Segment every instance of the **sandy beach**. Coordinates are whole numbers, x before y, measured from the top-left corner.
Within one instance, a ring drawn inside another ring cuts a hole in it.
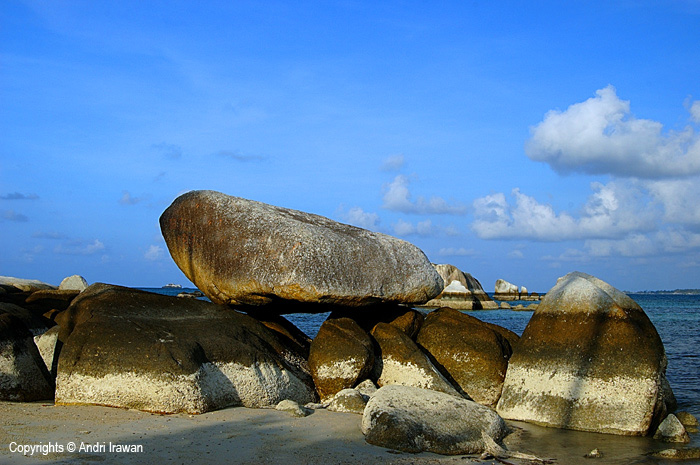
[[[412,454],[402,453],[366,444],[359,427],[360,415],[317,410],[308,417],[297,418],[285,412],[267,409],[231,408],[199,415],[159,415],[138,411],[96,406],[55,406],[51,403],[22,403],[0,402],[0,444],[0,462],[4,464],[89,463],[99,462],[133,464],[157,463],[161,464],[218,463],[257,464],[345,464],[376,463],[399,464],[444,464],[501,463],[526,464],[531,461],[511,458],[501,461],[494,459],[481,459],[477,456],[442,456],[430,453]],[[516,431],[505,440],[510,449],[553,459],[553,463],[568,464],[604,463],[608,464],[667,463],[643,455],[650,451],[667,447],[648,438],[626,437],[550,429],[518,422],[510,422]],[[46,447],[63,448],[63,452],[50,452],[44,455],[40,449],[31,456],[17,452],[18,446],[42,446]],[[604,453],[604,460],[600,461],[584,458],[594,445]],[[136,452],[118,452],[125,446],[140,449]],[[76,450],[71,453],[67,449],[74,445]]]

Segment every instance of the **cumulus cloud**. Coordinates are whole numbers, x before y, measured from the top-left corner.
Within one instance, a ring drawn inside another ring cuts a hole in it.
[[[612,182],[606,185],[594,181],[591,185],[593,192],[577,218],[567,212],[557,213],[552,206],[540,203],[534,198],[523,193],[517,188],[511,192],[515,204],[510,204],[503,193],[492,194],[475,200],[473,204],[475,211],[475,220],[472,224],[472,228],[481,239],[505,239],[522,238],[543,241],[559,241],[577,239],[604,238],[614,238],[621,237],[631,232],[650,230],[654,228],[654,212],[641,203],[635,190]]]
[[[663,180],[655,181],[648,181],[643,183],[644,188],[648,191],[651,198],[660,205],[663,210],[663,219],[667,222],[689,226],[696,228],[700,227],[700,177],[686,179]]]
[[[341,209],[339,214],[342,220],[352,225],[362,228],[376,231],[379,227],[380,219],[378,214],[374,213],[366,212],[360,207],[352,207],[346,212]]]
[[[423,236],[428,236],[434,233],[433,225],[431,220],[427,220],[419,222],[415,225],[400,218],[393,226],[394,234],[398,236],[418,235]]]
[[[145,253],[144,256],[145,259],[151,261],[156,261],[160,260],[165,256],[165,252],[162,246],[156,245],[151,245]]]
[[[68,255],[92,255],[105,250],[105,245],[100,240],[96,239],[93,241],[88,241],[80,239],[76,239],[59,245],[54,248],[54,253]]]
[[[663,132],[663,125],[657,121],[635,118],[630,111],[630,102],[619,99],[613,86],[609,86],[597,91],[595,96],[583,102],[571,105],[564,111],[553,110],[548,112],[541,123],[531,128],[531,137],[526,144],[526,154],[533,160],[549,164],[556,172],[564,174],[575,172],[591,174],[609,174],[621,177],[633,177],[651,179],[688,176],[700,173],[700,136],[690,125],[681,131]],[[691,119],[697,123],[700,119],[700,105],[697,100],[690,107]]]
[[[400,170],[404,166],[405,162],[404,155],[402,154],[396,154],[385,158],[380,168],[382,171],[389,172],[395,172]]]
[[[409,189],[410,179],[403,175],[397,175],[392,182],[387,185],[385,193],[383,197],[383,208],[404,213],[419,214],[444,214],[463,215],[467,211],[466,206],[457,204],[450,204],[440,197],[434,196],[429,199],[419,196],[414,200]]]
[[[6,210],[2,212],[2,217],[4,220],[18,222],[28,222],[29,218],[25,215],[17,212],[13,210]]]
[[[33,193],[27,194],[17,192],[9,193],[4,195],[0,195],[0,200],[35,200],[40,199],[38,195]]]

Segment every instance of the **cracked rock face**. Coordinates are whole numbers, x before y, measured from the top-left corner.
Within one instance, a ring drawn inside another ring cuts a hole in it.
[[[348,306],[364,306],[380,302],[416,304],[425,302],[439,294],[443,287],[442,280],[421,250],[406,241],[333,221],[325,217],[279,207],[211,191],[193,191],[180,196],[165,210],[160,219],[161,230],[174,261],[191,281],[215,303],[262,305],[283,301],[329,304]]]
[[[506,419],[528,421],[548,426],[588,431],[627,435],[644,435],[649,433],[666,412],[665,378],[666,356],[660,337],[645,313],[631,298],[601,280],[583,273],[575,272],[560,278],[556,286],[549,292],[533,315],[511,356],[497,410]]]
[[[276,405],[287,398],[302,404],[315,400],[314,386],[306,364],[286,337],[268,329],[255,319],[223,306],[192,299],[183,299],[97,283],[91,286],[75,299],[69,308],[57,317],[60,326],[59,339],[62,344],[58,364],[56,387],[56,404],[95,404],[166,413],[201,413],[230,406],[263,407]]]

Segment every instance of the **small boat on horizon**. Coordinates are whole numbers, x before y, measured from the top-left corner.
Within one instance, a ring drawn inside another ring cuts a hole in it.
[[[178,284],[170,283],[163,286],[161,287],[164,288],[172,288],[181,289],[182,287],[182,285]]]

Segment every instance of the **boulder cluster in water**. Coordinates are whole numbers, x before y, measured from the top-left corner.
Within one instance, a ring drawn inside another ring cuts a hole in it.
[[[644,311],[629,297],[597,278],[576,272],[563,276],[542,300],[522,336],[449,307],[476,309],[498,308],[474,278],[450,265],[432,265],[420,249],[402,240],[331,221],[327,218],[208,191],[194,191],[177,198],[160,218],[161,229],[173,259],[187,277],[212,301],[184,299],[99,283],[88,286],[81,277],[69,277],[57,288],[34,281],[0,277],[0,400],[21,401],[55,399],[56,404],[96,404],[163,413],[202,413],[231,406],[276,407],[302,417],[317,408],[363,414],[361,429],[369,443],[410,452],[430,451],[442,454],[488,453],[507,456],[501,441],[509,433],[504,419],[527,421],[553,427],[627,435],[654,435],[665,440],[688,441],[682,423],[671,414],[676,402],[665,375],[666,359],[662,342]],[[331,312],[312,341],[282,314]],[[524,294],[511,284],[501,295]],[[422,305],[439,309],[428,313],[414,309]]]

